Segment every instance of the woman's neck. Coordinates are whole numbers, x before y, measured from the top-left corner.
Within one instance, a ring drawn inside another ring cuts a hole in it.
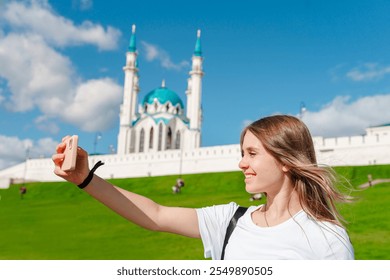
[[[302,210],[302,206],[299,202],[298,194],[294,191],[289,192],[279,193],[274,196],[267,194],[267,203],[260,210],[263,216],[263,219],[267,226],[274,226],[279,224],[289,219],[301,210]]]

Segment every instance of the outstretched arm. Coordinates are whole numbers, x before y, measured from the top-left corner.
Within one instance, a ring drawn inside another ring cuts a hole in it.
[[[126,219],[140,226],[150,230],[169,232],[195,238],[200,238],[196,209],[175,207],[168,207],[160,205],[148,198],[128,191],[115,186],[96,175],[94,175],[91,181],[84,189],[87,193]],[[55,165],[54,173],[68,181],[77,185],[81,183],[88,175],[89,171],[88,160],[88,155],[86,151],[79,147],[77,154],[77,160],[76,169],[72,171],[65,171],[61,170],[61,165],[64,158],[64,153],[65,145],[63,141],[57,147],[57,152],[52,158]]]

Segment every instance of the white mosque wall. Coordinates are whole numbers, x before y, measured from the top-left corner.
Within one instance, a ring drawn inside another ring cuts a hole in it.
[[[99,168],[95,173],[104,178],[125,178],[170,175],[190,174],[216,172],[239,171],[238,164],[241,157],[239,144],[231,145],[204,147],[189,151],[173,150],[149,153],[138,153],[119,155],[118,154],[90,156],[90,167],[100,160],[106,164]],[[373,133],[363,136],[356,136],[331,138],[313,137],[318,163],[333,166],[348,166],[382,164],[390,164],[390,133],[377,134]],[[53,172],[54,166],[51,159],[30,159],[23,163],[0,171],[0,187],[7,187],[7,183],[11,180],[20,182],[24,180],[29,181],[62,181]]]

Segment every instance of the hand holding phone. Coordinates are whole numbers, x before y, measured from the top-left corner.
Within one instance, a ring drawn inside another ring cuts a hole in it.
[[[78,135],[74,135],[70,137],[64,142],[66,143],[66,147],[64,151],[65,157],[63,162],[61,168],[64,171],[70,171],[75,169],[76,165],[77,154],[78,142]]]

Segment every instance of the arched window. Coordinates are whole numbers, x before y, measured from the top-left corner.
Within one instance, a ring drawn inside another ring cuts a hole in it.
[[[172,148],[172,131],[170,127],[168,127],[166,142],[166,148],[167,150]]]
[[[163,128],[161,123],[159,124],[158,133],[158,151],[161,151],[162,149],[162,138]]]
[[[149,145],[149,149],[152,149],[153,147],[154,134],[154,130],[153,127],[151,127],[150,132]]]
[[[175,148],[176,149],[180,149],[181,141],[181,136],[180,131],[177,131],[176,135]]]
[[[166,107],[166,112],[168,112],[170,108],[169,104],[167,104]]]
[[[145,133],[143,128],[142,127],[140,134],[139,150],[140,154],[142,152],[144,152],[144,147]]]
[[[147,113],[148,105],[146,103],[144,106],[144,112]]]

